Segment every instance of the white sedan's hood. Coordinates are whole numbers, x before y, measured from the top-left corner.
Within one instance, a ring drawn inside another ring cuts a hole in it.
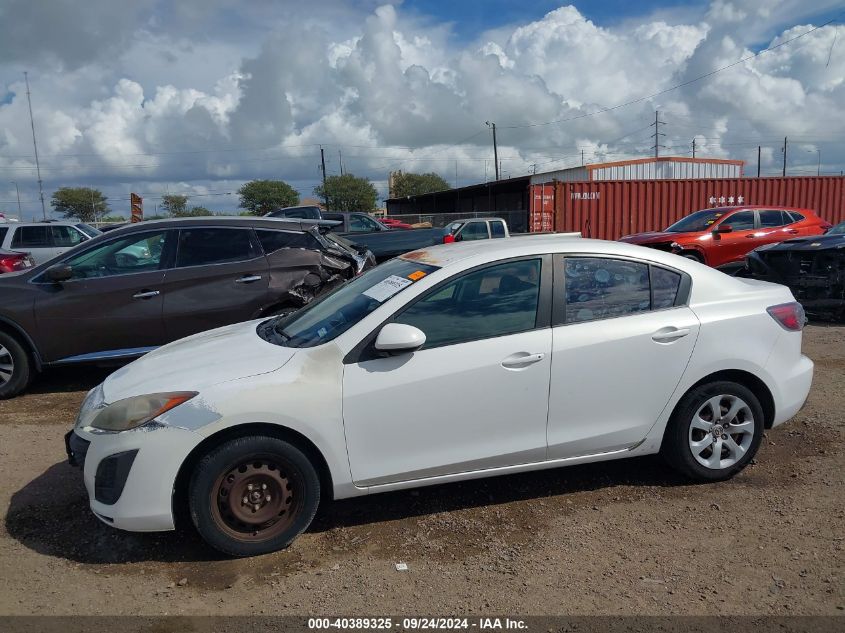
[[[282,347],[263,340],[256,332],[256,325],[262,321],[257,320],[224,327],[194,335],[161,347],[113,373],[106,380],[103,385],[105,402],[111,403],[124,398],[144,394],[177,391],[201,391],[205,387],[231,380],[275,371],[285,365],[296,353],[296,349]]]

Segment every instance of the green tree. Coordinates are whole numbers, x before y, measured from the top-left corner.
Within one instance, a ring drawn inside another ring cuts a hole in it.
[[[203,206],[193,206],[186,214],[192,217],[205,217],[215,215],[212,211],[207,208]]]
[[[451,188],[448,182],[439,175],[432,172],[420,174],[405,172],[396,172],[393,177],[391,196],[397,198],[418,195],[438,191],[446,190]]]
[[[244,184],[238,191],[240,198],[240,207],[247,210],[254,215],[264,215],[273,210],[290,206],[295,206],[299,204],[299,193],[284,181],[266,180],[254,180]]]
[[[188,215],[188,196],[176,194],[165,194],[162,198],[161,208],[169,215],[175,217],[182,217]]]
[[[314,188],[314,194],[327,200],[327,206],[329,210],[346,212],[355,211],[361,211],[368,212],[376,209],[377,191],[368,179],[357,177],[349,173],[341,175],[335,175],[327,177],[325,187],[322,184]]]
[[[107,214],[110,210],[106,197],[99,190],[86,187],[62,187],[53,193],[51,203],[54,210],[66,218],[76,218],[83,222],[93,222]]]

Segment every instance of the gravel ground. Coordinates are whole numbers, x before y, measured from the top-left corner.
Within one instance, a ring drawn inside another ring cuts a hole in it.
[[[509,613],[532,614],[841,614],[845,604],[843,564],[845,385],[845,328],[817,325],[805,330],[805,351],[816,363],[815,383],[807,406],[792,422],[767,433],[757,461],[729,483],[690,486],[653,458],[641,458],[456,484],[327,504],[321,509],[313,526],[286,551],[247,560],[223,560],[190,533],[134,534],[119,532],[99,523],[88,510],[80,473],[65,464],[63,438],[86,391],[104,378],[105,370],[81,369],[50,372],[27,395],[0,404],[0,503],[6,519],[0,525],[0,614],[354,614],[435,615]],[[396,562],[408,563],[408,571],[395,571]]]

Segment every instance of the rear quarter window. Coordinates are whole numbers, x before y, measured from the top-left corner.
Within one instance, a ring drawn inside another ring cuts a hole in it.
[[[9,228],[7,227],[0,227],[0,247],[2,247],[2,245],[9,230]]]
[[[42,226],[29,226],[17,227],[13,236],[11,248],[48,248],[51,244],[47,225]]]

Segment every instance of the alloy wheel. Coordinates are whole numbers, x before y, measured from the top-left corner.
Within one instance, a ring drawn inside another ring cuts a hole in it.
[[[744,400],[734,395],[724,394],[709,398],[696,412],[689,427],[689,447],[693,456],[699,464],[714,470],[728,468],[740,461],[749,449],[754,439],[755,421],[750,407]]]
[[[12,379],[14,372],[14,359],[8,349],[2,345],[0,345],[0,385],[4,385]]]
[[[213,486],[210,499],[213,519],[229,535],[241,541],[263,541],[273,538],[288,528],[298,515],[302,492],[289,468],[270,459],[254,458],[239,464],[222,474]]]

